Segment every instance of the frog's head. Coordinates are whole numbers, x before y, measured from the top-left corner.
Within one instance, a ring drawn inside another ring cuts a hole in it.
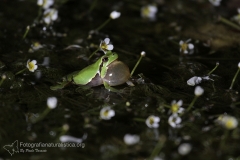
[[[110,64],[118,59],[118,54],[110,51],[108,51],[105,55],[101,57],[102,64],[101,71],[101,76],[102,78],[105,77],[106,73],[108,69],[108,67]]]
[[[102,61],[102,67],[105,68],[106,67],[114,61],[118,59],[118,54],[114,52],[108,51],[105,55],[101,57]]]

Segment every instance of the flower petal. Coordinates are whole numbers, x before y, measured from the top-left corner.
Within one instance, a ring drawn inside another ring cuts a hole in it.
[[[191,51],[191,49],[194,49],[194,45],[190,43],[189,45],[188,43],[188,47]]]
[[[179,107],[182,106],[183,102],[184,101],[180,100],[177,102],[177,104]]]
[[[181,45],[185,42],[181,40],[179,43]]]
[[[113,50],[113,48],[114,48],[112,44],[108,45],[107,46],[108,51],[109,50]]]
[[[33,65],[37,64],[37,61],[36,60],[32,60],[31,63],[35,64]]]
[[[57,20],[58,16],[58,11],[57,10],[53,10],[52,13],[51,18],[53,21]]]
[[[109,38],[105,38],[104,41],[106,44],[109,44],[110,40]]]
[[[116,19],[120,17],[121,13],[116,11],[112,11],[114,12],[111,12],[110,17],[112,19]]]
[[[29,70],[29,66],[30,58],[27,62],[26,68],[27,67]]]

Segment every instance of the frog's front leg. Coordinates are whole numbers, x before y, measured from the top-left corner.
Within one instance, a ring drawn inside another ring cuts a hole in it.
[[[52,90],[56,90],[64,88],[64,87],[71,82],[68,81],[64,81],[58,84],[59,85],[51,86],[50,89]]]
[[[109,85],[107,82],[103,82],[105,88],[109,90],[109,91],[116,92],[120,92],[120,90],[118,90],[110,86]]]

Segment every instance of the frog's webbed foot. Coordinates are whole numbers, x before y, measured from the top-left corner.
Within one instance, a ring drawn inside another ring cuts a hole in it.
[[[116,89],[110,86],[105,82],[104,83],[104,87],[108,90],[114,92],[118,92],[118,93],[122,91],[117,89]]]
[[[50,86],[50,89],[53,90],[58,90],[63,88],[68,84],[71,82],[65,81],[64,82],[60,82],[62,83],[58,82],[58,85],[52,86]]]

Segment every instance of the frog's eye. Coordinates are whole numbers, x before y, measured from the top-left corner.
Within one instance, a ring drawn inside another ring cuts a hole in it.
[[[108,57],[104,57],[102,60],[103,62],[107,62],[108,61]]]

